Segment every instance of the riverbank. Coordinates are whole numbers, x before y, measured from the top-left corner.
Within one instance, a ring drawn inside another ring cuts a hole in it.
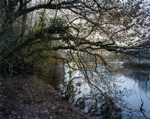
[[[49,119],[89,119],[91,118],[87,116],[80,112],[67,101],[62,99],[61,95],[58,94],[50,85],[46,84],[41,80],[33,76],[29,76],[25,78],[19,78],[13,79],[7,78],[9,79],[1,79],[1,83],[0,104],[0,119]]]

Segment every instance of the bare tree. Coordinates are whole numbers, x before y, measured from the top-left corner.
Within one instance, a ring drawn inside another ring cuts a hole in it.
[[[125,57],[131,61],[131,56],[141,60],[141,58],[149,59],[150,55],[150,46],[149,19],[150,9],[148,5],[148,1],[144,0],[128,0],[124,1],[116,0],[35,0],[2,0],[0,7],[2,8],[0,11],[1,16],[0,21],[0,47],[1,45],[0,52],[1,56],[0,57],[1,69],[7,72],[12,72],[17,68],[17,72],[21,63],[24,70],[26,66],[26,60],[32,57],[32,58],[39,53],[43,54],[42,53],[54,51],[60,51],[64,53],[64,57],[57,56],[52,54],[49,57],[54,58],[61,60],[71,68],[75,71],[76,69],[80,70],[83,74],[87,83],[92,87],[94,87],[105,97],[109,100],[111,99],[109,93],[110,95],[113,91],[108,89],[109,94],[105,94],[100,88],[101,87],[105,89],[107,87],[111,87],[110,83],[103,76],[103,72],[108,71],[110,73],[115,65],[109,63],[109,59],[111,59],[110,54],[114,53],[113,58],[114,59]],[[30,17],[32,12],[35,17],[37,11],[44,9],[47,11],[43,14],[46,14],[44,20],[42,19],[44,16],[40,15],[44,26],[40,27],[37,25],[42,25],[38,22],[32,18],[32,23],[27,22]],[[102,82],[95,81],[95,77],[101,77]],[[75,68],[69,64],[72,60],[76,66]],[[99,70],[98,67],[102,67],[102,71]],[[33,29],[29,28],[29,26],[33,26]],[[94,84],[94,80],[98,85]],[[105,55],[109,53],[109,56]],[[93,74],[97,72],[97,75]],[[132,61],[135,62],[138,60]],[[22,24],[15,24],[20,23]]]

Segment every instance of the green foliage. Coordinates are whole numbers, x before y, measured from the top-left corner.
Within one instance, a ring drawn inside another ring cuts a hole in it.
[[[20,29],[15,29],[11,30],[12,28],[5,34],[4,33],[2,38],[6,38],[6,37],[10,38],[5,41],[5,48],[3,44],[3,46],[0,51],[3,51],[3,53],[1,61],[3,60],[1,67],[1,71],[5,74],[10,74],[8,73],[14,74],[27,73],[32,72],[33,74],[34,70],[36,73],[34,74],[38,74],[37,72],[41,72],[40,71],[41,70],[45,68],[46,70],[47,63],[42,63],[45,62],[51,56],[43,54],[44,51],[48,52],[53,50],[53,48],[51,48],[52,40],[51,38],[57,37],[58,36],[53,36],[53,34],[62,34],[63,32],[67,32],[64,28],[66,23],[65,20],[58,18],[51,19],[49,20],[50,24],[48,25],[46,25],[47,19],[44,15],[45,13],[45,11],[40,13],[40,20],[37,28],[30,30],[26,31],[24,35],[23,33],[23,37],[19,36],[18,31]],[[48,79],[47,75],[49,71],[47,70],[42,72],[46,74],[41,74],[41,77],[45,77],[45,79]],[[27,59],[30,55],[30,59],[33,59],[29,62],[34,62],[34,63],[30,64],[31,63],[26,62],[26,57]],[[39,60],[35,63],[34,59],[35,58]],[[39,71],[37,71],[35,69],[40,70]],[[32,71],[31,68],[34,68]],[[11,72],[9,71],[7,70],[11,70]],[[9,65],[8,63],[9,61]],[[29,70],[30,68],[30,72]]]
[[[0,47],[0,52],[1,58],[0,56],[1,69],[0,69],[2,73],[7,75],[7,73],[12,73],[16,74],[18,69],[19,73],[23,67],[21,62],[23,62],[24,54],[22,51],[22,49],[18,51],[14,51],[14,49],[20,45],[23,41],[24,40],[18,40],[19,35],[16,33],[18,33],[18,29],[14,28],[15,29],[9,28],[1,35],[0,39],[2,47]]]
[[[52,18],[54,19],[50,19],[49,21],[52,25],[50,26],[55,27],[65,27],[67,22],[63,19],[61,18]]]
[[[39,28],[43,28],[46,27],[45,21],[47,21],[47,18],[45,16],[45,8],[44,11],[39,13],[40,17],[40,20],[38,26]]]
[[[26,62],[32,67],[32,71],[34,75],[35,75],[39,78],[46,82],[46,83],[51,84],[54,88],[58,88],[57,87],[61,82],[62,84],[63,74],[64,76],[63,67],[61,67],[62,63],[62,62],[56,59],[53,58],[52,59],[50,54],[52,54],[52,53],[42,52],[43,53],[38,53],[33,56],[29,57],[31,58],[26,59]],[[56,53],[54,54],[53,52],[53,56],[57,56],[60,55]]]

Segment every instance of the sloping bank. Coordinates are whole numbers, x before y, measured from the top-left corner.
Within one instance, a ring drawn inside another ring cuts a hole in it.
[[[73,107],[70,103],[65,100],[63,100],[61,96],[49,85],[46,84],[41,80],[33,76],[29,76],[31,77],[12,79],[1,79],[1,86],[0,113],[0,118],[5,119],[90,119],[89,117],[81,113]]]

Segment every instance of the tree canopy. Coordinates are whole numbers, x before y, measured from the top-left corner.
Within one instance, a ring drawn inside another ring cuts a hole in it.
[[[6,35],[11,28],[21,30],[21,32],[16,36],[16,40],[10,40],[9,38],[5,40],[1,39],[1,44],[3,44],[3,47],[7,49],[12,50],[11,53],[21,49],[27,45],[31,44],[43,37],[48,37],[54,41],[61,42],[56,46],[46,46],[42,48],[38,49],[34,49],[26,56],[29,56],[42,50],[59,50],[57,49],[66,50],[70,50],[70,52],[75,52],[73,51],[88,53],[86,54],[92,55],[96,58],[99,57],[101,61],[105,64],[104,58],[100,55],[99,51],[104,50],[117,53],[121,53],[127,55],[131,55],[137,57],[148,58],[147,51],[149,52],[149,9],[147,1],[143,0],[138,1],[125,1],[113,0],[115,1],[107,0],[84,0],[86,1],[80,0],[38,0],[34,2],[31,0],[3,0],[1,4],[1,16],[3,16],[1,19],[1,34],[2,38]],[[27,27],[32,27],[36,26],[37,22],[36,18],[37,11],[45,8],[45,16],[41,16],[41,22],[46,25],[38,29],[34,29],[34,34],[26,38],[22,39],[25,35],[29,34],[30,32],[27,33]],[[8,43],[11,47],[15,46],[15,48],[9,48]],[[28,22],[27,18],[30,18],[31,22]],[[16,46],[17,42],[22,42]],[[65,25],[62,20],[66,21]],[[45,41],[42,38],[41,42]],[[44,35],[47,34],[47,36]],[[0,50],[3,51],[3,49]],[[143,54],[146,53],[146,55]]]

